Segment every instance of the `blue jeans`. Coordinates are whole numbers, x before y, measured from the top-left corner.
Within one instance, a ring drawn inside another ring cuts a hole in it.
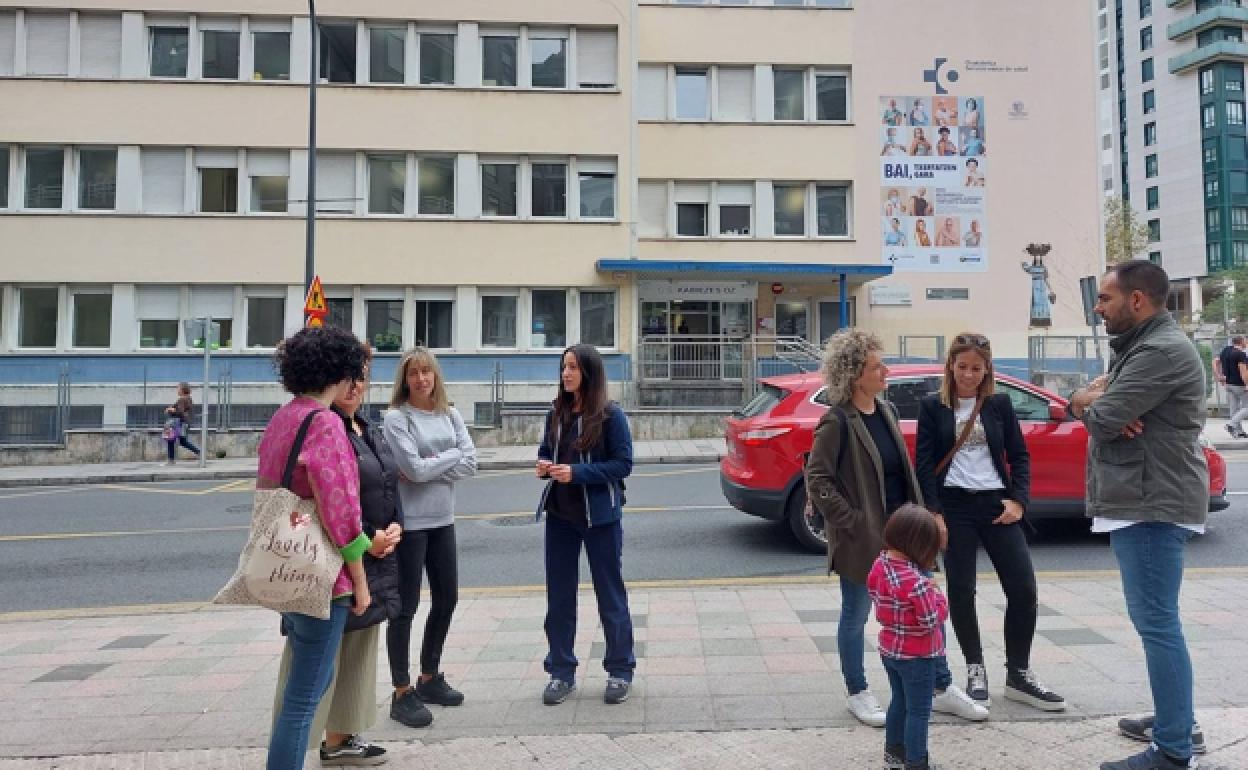
[[[1154,742],[1164,753],[1181,761],[1192,756],[1191,735],[1194,722],[1193,701],[1193,672],[1179,614],[1179,599],[1184,567],[1184,547],[1194,532],[1162,521],[1136,524],[1111,532],[1111,546],[1119,564],[1128,614],[1143,644],[1155,711]]]
[[[904,745],[906,765],[919,764],[928,757],[927,739],[937,672],[942,665],[940,658],[925,658],[901,659],[880,656],[888,676],[891,690],[891,700],[886,714],[885,735],[885,746]]]
[[[595,527],[584,527],[554,516],[547,516],[545,535],[545,562],[547,597],[547,612],[544,626],[550,650],[544,661],[544,668],[552,677],[567,682],[574,682],[578,661],[573,651],[575,639],[580,550],[584,544],[605,638],[604,668],[610,676],[632,682],[636,664],[632,623],[622,571],[622,527],[620,521]]]
[[[849,695],[854,695],[869,688],[865,671],[865,628],[872,605],[866,586],[840,576],[841,604],[837,635],[837,645],[843,676]],[[945,656],[934,659],[936,663],[934,688],[943,692],[953,681]],[[945,630],[942,624],[941,633],[943,638]]]
[[[330,619],[323,620],[299,613],[282,613],[282,622],[292,654],[289,677],[282,697],[281,712],[275,717],[268,753],[267,770],[301,770],[304,764],[310,729],[319,703],[332,680],[335,657],[342,637],[350,606],[339,599],[331,605]]]

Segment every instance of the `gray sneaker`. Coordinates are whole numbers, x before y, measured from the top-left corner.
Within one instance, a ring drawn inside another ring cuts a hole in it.
[[[627,700],[629,695],[630,683],[626,680],[615,677],[609,677],[606,686],[604,693],[604,702],[611,705],[620,704]]]
[[[1183,763],[1172,759],[1162,752],[1154,747],[1150,747],[1143,752],[1117,761],[1108,761],[1100,764],[1100,770],[1187,770],[1195,766],[1195,762]]]
[[[332,767],[341,766],[374,766],[386,763],[386,749],[366,742],[355,735],[350,735],[344,743],[334,747],[328,747],[323,741],[320,748],[319,755],[322,766]]]
[[[1154,716],[1150,715],[1139,719],[1125,718],[1119,720],[1118,727],[1121,734],[1138,741],[1149,743],[1153,742],[1153,734]],[[1192,750],[1194,754],[1207,754],[1207,747],[1202,729],[1198,723],[1194,723],[1192,731]]]
[[[574,683],[555,678],[552,678],[543,692],[542,700],[545,705],[557,705],[562,703],[575,691],[576,687]]]

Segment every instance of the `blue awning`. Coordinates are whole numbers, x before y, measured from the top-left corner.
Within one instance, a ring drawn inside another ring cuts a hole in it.
[[[596,261],[596,269],[603,273],[630,273],[642,278],[649,277],[657,278],[696,275],[704,278],[716,275],[740,279],[793,280],[812,282],[835,282],[843,279],[856,284],[891,275],[893,271],[892,265],[764,262],[700,261],[622,259],[601,259]]]

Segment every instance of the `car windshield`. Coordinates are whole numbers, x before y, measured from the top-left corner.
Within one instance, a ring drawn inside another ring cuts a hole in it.
[[[763,383],[757,393],[733,413],[736,418],[752,418],[767,413],[784,399],[788,392],[773,385]]]

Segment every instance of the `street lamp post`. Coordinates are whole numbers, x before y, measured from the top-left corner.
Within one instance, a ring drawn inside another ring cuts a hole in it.
[[[310,34],[309,117],[307,189],[305,236],[305,264],[304,291],[305,297],[311,287],[315,271],[315,224],[316,202],[317,105],[317,89],[319,54],[319,44],[318,26],[314,0],[309,0]]]

